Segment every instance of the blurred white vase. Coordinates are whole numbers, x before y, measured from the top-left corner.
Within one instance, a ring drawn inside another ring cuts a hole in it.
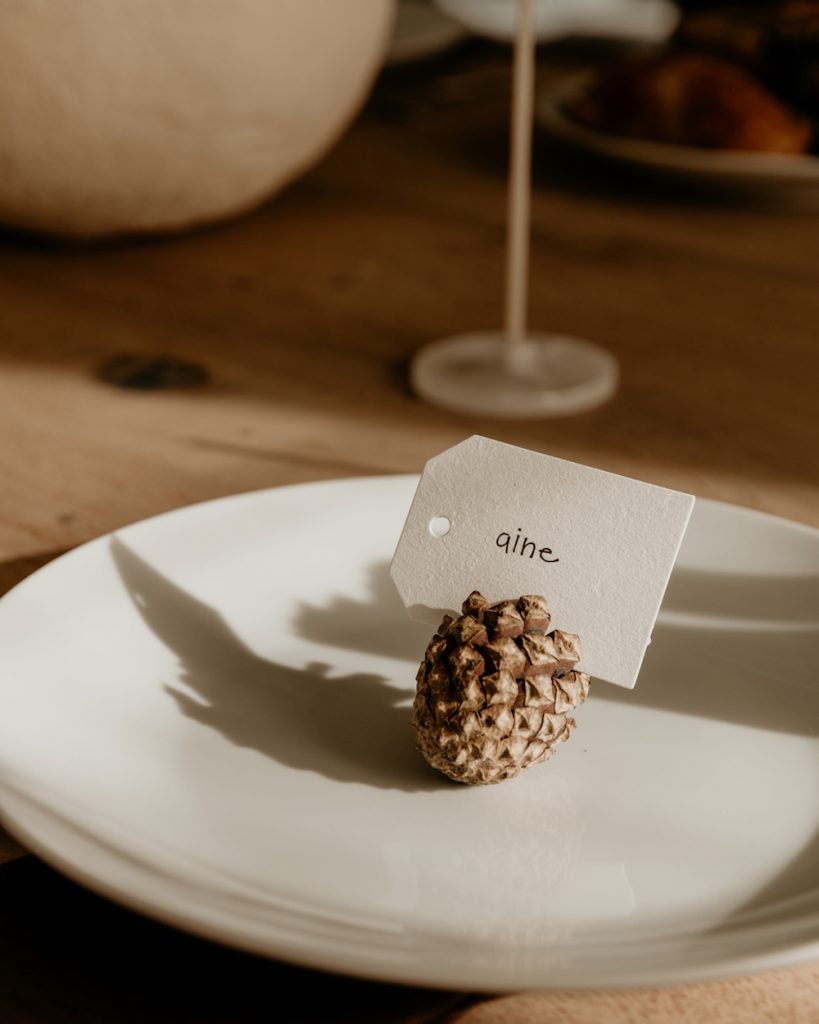
[[[317,160],[339,136],[359,107],[382,63],[394,18],[395,0],[44,0],[0,3],[0,221],[25,228],[80,237],[139,231],[173,230],[229,216],[258,204]]]

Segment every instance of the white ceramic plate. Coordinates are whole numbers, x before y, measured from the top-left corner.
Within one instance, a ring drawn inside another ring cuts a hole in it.
[[[819,957],[819,692],[817,688],[818,531],[728,506],[699,501],[637,689],[629,693],[599,683],[578,715],[578,731],[552,761],[500,786],[469,789],[450,783],[427,768],[413,749],[408,708],[427,631],[404,617],[386,572],[417,481],[410,477],[383,477],[287,488],[224,499],[157,517],[77,549],[26,580],[0,602],[0,809],[8,827],[51,863],[98,892],[184,928],[255,952],[373,978],[480,990],[663,982],[717,975]]]
[[[665,41],[679,18],[676,9],[670,0],[534,0],[534,26],[537,37],[544,41],[570,35],[597,35],[654,42]],[[501,40],[511,40],[515,35],[519,7],[518,0],[436,0],[437,4],[448,14],[477,33]]]
[[[467,37],[468,33],[461,25],[432,5],[431,0],[401,0],[398,6],[393,36],[387,55],[387,64],[392,65],[402,64],[433,56],[445,51]]]
[[[571,77],[540,96],[536,108],[536,117],[539,125],[553,136],[570,145],[593,155],[662,175],[704,184],[750,188],[815,188],[819,183],[819,158],[812,156],[754,153],[680,146],[609,134],[581,124],[568,113],[569,103],[578,97],[587,86],[589,78],[585,74]]]

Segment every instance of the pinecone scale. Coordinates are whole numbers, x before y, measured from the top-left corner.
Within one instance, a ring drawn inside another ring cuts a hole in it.
[[[556,746],[569,738],[576,723],[568,714],[585,700],[589,691],[589,676],[575,669],[581,655],[579,638],[574,634],[549,629],[552,621],[545,598],[535,594],[491,605],[479,592],[473,592],[464,602],[461,617],[446,616],[429,643],[416,678],[417,687],[412,717],[417,747],[430,765],[454,780],[469,784],[492,784],[514,776],[551,756]]]

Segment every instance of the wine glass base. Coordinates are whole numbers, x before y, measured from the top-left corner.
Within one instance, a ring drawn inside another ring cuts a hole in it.
[[[411,365],[410,380],[416,393],[431,404],[451,411],[513,419],[556,417],[586,412],[608,401],[616,393],[620,369],[615,358],[597,344],[565,336],[532,334],[518,345],[510,348],[501,332],[482,332],[456,336],[431,343],[416,353]]]

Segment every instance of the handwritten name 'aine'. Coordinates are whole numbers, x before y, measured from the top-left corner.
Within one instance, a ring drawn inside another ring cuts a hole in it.
[[[537,555],[542,562],[553,563],[560,561],[557,557],[550,557],[553,553],[552,548],[539,546],[535,541],[522,534],[522,529],[518,528],[514,536],[507,532],[500,532],[495,540],[496,546],[507,554],[514,554],[532,559]]]

